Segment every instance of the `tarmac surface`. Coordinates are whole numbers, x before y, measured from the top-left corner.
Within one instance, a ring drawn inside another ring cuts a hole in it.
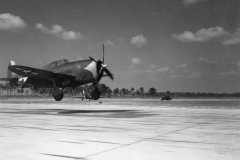
[[[38,103],[30,101],[19,102],[16,104],[9,101],[0,104],[0,160],[66,160],[70,159],[99,160],[200,160],[239,160],[240,154],[240,109],[214,109],[194,108],[196,109],[167,107],[168,102],[160,102],[167,104],[161,106],[131,105],[122,100],[115,104],[106,100],[102,100],[102,103],[77,100],[72,104],[63,102],[59,104],[50,102]]]

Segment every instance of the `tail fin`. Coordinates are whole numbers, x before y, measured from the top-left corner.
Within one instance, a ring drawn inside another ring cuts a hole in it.
[[[7,78],[12,78],[12,74],[13,75],[11,71],[9,70],[7,70]],[[9,66],[12,66],[17,64],[13,61],[10,61],[9,64]]]

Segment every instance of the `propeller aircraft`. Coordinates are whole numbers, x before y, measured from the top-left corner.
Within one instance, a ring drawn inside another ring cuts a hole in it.
[[[71,62],[65,59],[56,61],[46,65],[41,69],[34,68],[25,66],[17,65],[11,60],[8,69],[8,70],[22,77],[0,78],[0,80],[5,81],[10,81],[9,85],[21,86],[22,88],[26,87],[49,88],[53,88],[53,93],[52,95],[56,101],[60,101],[63,99],[64,95],[62,90],[67,87],[71,87],[73,88],[90,83],[92,83],[95,89],[92,91],[91,95],[92,99],[96,100],[100,98],[100,92],[96,85],[100,82],[102,77],[108,76],[112,80],[114,79],[113,74],[107,69],[107,65],[104,62],[104,44],[103,47],[103,60],[96,61],[94,58],[90,57],[86,60],[83,60]]]

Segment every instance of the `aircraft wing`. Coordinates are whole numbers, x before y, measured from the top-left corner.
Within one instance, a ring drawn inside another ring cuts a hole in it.
[[[48,81],[57,80],[63,81],[68,80],[74,81],[75,79],[75,77],[71,75],[64,74],[58,73],[53,73],[55,72],[39,69],[33,68],[25,66],[15,65],[11,66],[8,66],[8,69],[13,72],[23,77],[33,77],[41,79],[50,80]]]

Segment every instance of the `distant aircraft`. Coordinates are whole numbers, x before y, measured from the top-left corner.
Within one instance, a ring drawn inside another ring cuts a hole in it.
[[[44,66],[43,69],[38,69],[30,67],[17,65],[12,61],[10,61],[10,65],[8,67],[9,70],[13,72],[22,77],[13,78],[11,77],[5,78],[1,78],[0,80],[10,81],[10,84],[15,85],[19,85],[23,87],[21,88],[27,87],[50,88],[54,88],[53,96],[56,101],[60,101],[63,99],[64,95],[62,90],[67,87],[75,88],[75,87],[90,83],[93,83],[94,89],[91,94],[92,99],[96,100],[100,98],[100,92],[97,86],[102,77],[109,76],[113,80],[114,78],[112,73],[107,69],[107,65],[104,62],[104,44],[103,46],[103,61],[99,60],[97,61],[91,57],[89,57],[90,59],[78,61],[70,62],[65,59],[56,61]]]

